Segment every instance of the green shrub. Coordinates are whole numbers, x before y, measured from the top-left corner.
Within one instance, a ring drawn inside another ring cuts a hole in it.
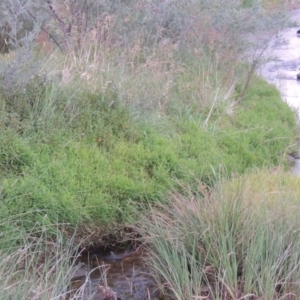
[[[41,222],[46,214],[50,223],[67,222],[74,226],[78,222],[85,222],[89,219],[90,224],[108,224],[113,221],[124,222],[140,204],[164,202],[166,193],[171,190],[184,191],[188,185],[194,193],[198,193],[198,179],[212,187],[221,174],[240,174],[251,168],[266,166],[272,167],[280,164],[287,147],[294,141],[295,116],[272,86],[258,80],[250,89],[243,102],[229,114],[216,110],[207,125],[203,127],[202,117],[197,118],[197,112],[179,116],[166,116],[166,130],[156,130],[154,125],[134,118],[129,109],[124,107],[119,103],[116,95],[112,95],[111,101],[102,94],[94,95],[82,93],[83,98],[74,98],[74,111],[68,111],[69,115],[62,114],[58,117],[63,124],[70,124],[61,129],[53,127],[53,131],[40,136],[43,131],[27,131],[23,138],[7,131],[1,137],[1,167],[6,171],[2,174],[3,182],[3,197],[6,209],[11,214],[22,214],[28,211],[36,211],[32,216],[31,223]],[[30,135],[30,145],[24,138]],[[79,116],[71,119],[76,110]]]
[[[46,226],[66,222],[75,224],[80,220],[80,216],[77,215],[72,202],[66,203],[65,199],[61,199],[55,198],[60,195],[54,193],[46,184],[38,180],[38,178],[27,175],[24,179],[20,178],[18,180],[14,179],[5,181],[2,187],[1,200],[8,214],[6,217],[19,215],[23,217],[15,221],[15,225],[22,227],[27,230],[28,230],[34,226]]]
[[[0,96],[5,102],[7,111],[12,119],[13,114],[17,117],[20,123],[23,123],[23,127],[25,126],[24,122],[30,118],[33,113],[38,114],[40,113],[41,107],[46,96],[46,83],[43,78],[36,76],[30,80],[21,88],[15,91],[7,90],[3,88],[0,92]]]
[[[279,93],[275,88],[264,81],[260,79],[256,79],[246,95],[240,106],[236,110],[235,116],[231,120],[234,130],[225,127],[221,143],[225,143],[229,149],[228,153],[238,156],[241,163],[244,159],[245,167],[271,165],[277,165],[281,162],[286,150],[286,145],[292,145],[294,139],[296,135],[296,115],[291,110],[287,103],[281,100]],[[242,173],[247,168],[241,168]]]
[[[135,142],[141,138],[141,134],[137,124],[133,121],[129,108],[121,104],[116,93],[107,90],[105,93],[90,94],[85,92],[81,94],[77,95],[77,99],[73,99],[77,102],[77,108],[79,112],[79,115],[71,121],[71,129],[75,132],[84,132],[88,139],[93,138],[100,147],[104,147],[108,149],[111,147],[116,139],[123,139],[129,142]]]
[[[31,167],[34,161],[34,154],[30,148],[27,142],[19,136],[13,132],[9,130],[1,130],[0,135],[0,166],[1,172],[0,179],[4,178],[10,174],[21,175],[23,170],[26,166]]]

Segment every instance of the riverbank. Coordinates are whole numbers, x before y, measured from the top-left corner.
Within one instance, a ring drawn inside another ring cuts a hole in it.
[[[191,113],[187,116],[176,115],[161,117],[160,121],[165,127],[164,131],[157,130],[155,125],[151,127],[141,121],[135,121],[125,108],[117,107],[105,113],[99,112],[99,120],[102,116],[107,120],[102,132],[97,128],[98,138],[92,134],[80,139],[64,134],[64,129],[57,130],[48,137],[40,137],[30,134],[20,135],[9,129],[2,130],[1,146],[2,183],[2,219],[20,215],[18,225],[28,231],[37,224],[53,226],[58,223],[69,224],[71,233],[77,227],[77,231],[82,237],[86,235],[86,230],[106,233],[115,227],[122,226],[130,220],[134,222],[133,213],[138,209],[145,210],[147,205],[163,202],[170,191],[180,191],[189,185],[194,193],[199,193],[198,186],[199,181],[210,187],[224,175],[239,174],[256,167],[276,167],[284,163],[286,153],[293,150],[297,130],[295,115],[281,99],[276,89],[257,78],[241,103],[229,112],[224,108],[211,115],[211,119],[204,127],[200,120],[205,120],[205,115]],[[85,105],[89,103],[89,98],[85,97]]]
[[[69,284],[79,266],[69,265],[84,247],[141,238],[136,227],[142,216],[159,221],[152,209],[156,207],[168,207],[173,200],[173,194],[200,201],[213,196],[220,183],[227,179],[234,192],[238,180],[253,170],[264,168],[259,178],[278,172],[286,179],[285,170],[289,168],[285,158],[286,154],[295,149],[298,129],[294,112],[281,99],[277,89],[253,75],[251,67],[237,60],[243,50],[249,50],[249,44],[242,40],[245,30],[258,30],[260,24],[254,22],[259,17],[262,22],[271,22],[254,7],[250,8],[233,2],[212,7],[188,2],[177,5],[158,1],[153,7],[141,1],[130,6],[124,3],[112,13],[101,6],[97,8],[106,11],[98,15],[97,31],[87,30],[85,35],[78,35],[81,31],[73,30],[71,35],[65,35],[57,16],[49,6],[51,18],[45,21],[50,36],[38,36],[29,47],[20,47],[1,54],[0,121],[0,142],[1,230],[4,237],[0,245],[3,299],[47,299],[62,298],[69,293]],[[64,11],[62,6],[54,6],[55,12],[71,13],[79,7]],[[246,14],[249,18],[249,24],[241,23]],[[157,277],[158,283],[170,278]],[[155,247],[147,250],[155,256]],[[161,287],[162,293],[168,298],[169,294]],[[189,260],[185,275],[189,274]],[[191,292],[195,295],[194,287],[190,285]],[[177,288],[184,292],[181,284]],[[189,252],[190,245],[184,244]]]

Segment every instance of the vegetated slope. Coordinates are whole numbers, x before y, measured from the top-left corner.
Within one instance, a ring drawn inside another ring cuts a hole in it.
[[[53,133],[42,136],[40,132],[31,128],[19,133],[8,127],[2,129],[0,138],[1,192],[1,213],[3,218],[12,215],[24,214],[20,220],[21,225],[29,228],[37,222],[41,224],[68,223],[74,226],[78,223],[88,222],[91,227],[99,225],[108,226],[115,222],[119,223],[125,222],[135,209],[142,204],[163,201],[170,190],[180,190],[189,185],[196,189],[199,180],[211,185],[223,174],[240,174],[252,167],[275,166],[281,163],[286,149],[294,142],[296,125],[294,113],[290,109],[281,99],[276,89],[258,78],[250,88],[244,101],[229,111],[219,109],[214,112],[207,126],[203,127],[204,113],[191,113],[187,116],[181,116],[172,109],[172,113],[161,118],[166,130],[161,130],[162,125],[156,125],[134,118],[128,109],[116,101],[114,108],[104,109],[110,102],[96,95],[83,95],[86,107],[97,101],[103,105],[98,110],[94,108],[90,115],[79,116],[69,128],[53,128]]]
[[[22,214],[17,225],[30,229],[33,224],[53,224],[65,222],[74,227],[77,223],[108,228],[114,223],[122,224],[130,219],[133,211],[153,202],[162,202],[170,190],[182,190],[188,185],[196,193],[199,179],[210,186],[223,174],[240,174],[251,167],[274,166],[280,163],[287,147],[294,143],[295,117],[274,88],[260,80],[254,80],[250,89],[245,93],[255,68],[261,61],[260,51],[252,51],[264,48],[266,41],[259,40],[252,43],[245,40],[245,32],[250,34],[275,32],[283,25],[280,18],[270,17],[256,1],[180,1],[124,2],[96,1],[85,7],[86,2],[63,1],[57,0],[45,6],[30,0],[24,7],[12,5],[10,1],[1,2],[2,11],[8,11],[9,15],[1,14],[1,24],[9,23],[0,39],[1,50],[0,71],[0,180],[3,217]]]

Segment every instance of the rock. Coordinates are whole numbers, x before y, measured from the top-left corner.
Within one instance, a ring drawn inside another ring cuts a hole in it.
[[[298,34],[300,37],[300,28],[297,32],[297,36]]]
[[[100,285],[98,286],[98,290],[94,295],[92,299],[95,300],[121,300],[121,298],[117,296],[117,293],[113,291],[110,287],[107,287]]]
[[[300,73],[298,73],[297,76],[297,80],[300,80]]]

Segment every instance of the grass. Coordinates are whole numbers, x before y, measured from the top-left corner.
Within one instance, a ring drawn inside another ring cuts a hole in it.
[[[149,255],[148,263],[150,268],[154,271],[159,287],[167,299],[189,299],[207,296],[213,299],[253,299],[283,299],[287,297],[297,298],[299,294],[299,279],[300,274],[298,249],[299,245],[299,222],[298,218],[299,202],[299,178],[280,170],[274,173],[266,169],[254,171],[230,180],[223,179],[213,190],[204,189],[200,182],[199,187],[202,191],[202,197],[188,197],[177,194],[170,195],[168,203],[152,207],[151,216],[142,218],[138,224],[139,231],[148,245]]]
[[[72,239],[68,242],[62,239],[62,236],[59,230],[64,225],[54,226],[50,226],[46,223],[42,224],[35,224],[30,230],[26,230],[19,222],[20,215],[14,215],[9,218],[1,218],[1,232],[6,234],[2,236],[0,255],[1,259],[0,267],[1,281],[0,279],[1,299],[61,299],[67,292],[70,280],[78,267],[73,264],[71,258],[77,255],[77,246],[73,245]]]
[[[104,291],[113,292],[107,285],[107,281],[106,277],[109,265],[99,265],[95,269],[80,262],[81,256],[81,247],[86,241],[82,240],[80,241],[76,240],[76,232],[69,236],[69,240],[61,234],[70,228],[64,224],[48,224],[47,220],[43,223],[36,223],[29,228],[20,222],[24,216],[20,215],[15,215],[8,218],[1,218],[0,226],[1,234],[0,256],[1,260],[0,265],[0,272],[1,278],[0,282],[1,294],[1,299],[7,300],[28,299],[39,299],[43,300],[54,299],[69,300],[74,299],[94,299],[94,297],[103,297]],[[105,285],[96,287],[92,285],[90,275],[98,268],[101,275],[99,279],[104,281]],[[36,212],[27,212],[27,214],[33,214]],[[1,209],[1,217],[4,215]]]
[[[89,223],[91,227],[99,226],[104,228],[117,221],[121,224],[131,217],[134,206],[143,203],[163,202],[166,195],[170,189],[181,191],[184,186],[195,186],[198,178],[210,186],[218,179],[219,173],[241,174],[250,168],[265,166],[274,167],[283,162],[287,146],[293,142],[295,135],[293,131],[296,127],[295,117],[286,104],[281,101],[277,90],[257,78],[254,86],[249,91],[244,101],[229,113],[226,108],[216,110],[207,124],[204,117],[193,112],[185,116],[173,110],[172,114],[160,118],[166,128],[161,132],[160,125],[153,125],[133,116],[131,112],[116,101],[113,108],[109,108],[108,100],[101,95],[81,94],[80,102],[84,102],[85,106],[72,106],[78,116],[70,121],[70,116],[56,114],[54,121],[60,123],[59,127],[50,132],[45,129],[34,129],[36,116],[29,120],[33,126],[28,126],[28,119],[20,117],[18,121],[25,126],[23,133],[9,129],[2,130],[0,152],[0,161],[3,172],[1,176],[2,188],[1,197],[4,210],[10,215],[33,211],[37,213],[24,216],[29,227],[38,222],[46,221],[50,224],[67,223],[74,227],[79,223]],[[55,128],[53,123],[50,128]]]

